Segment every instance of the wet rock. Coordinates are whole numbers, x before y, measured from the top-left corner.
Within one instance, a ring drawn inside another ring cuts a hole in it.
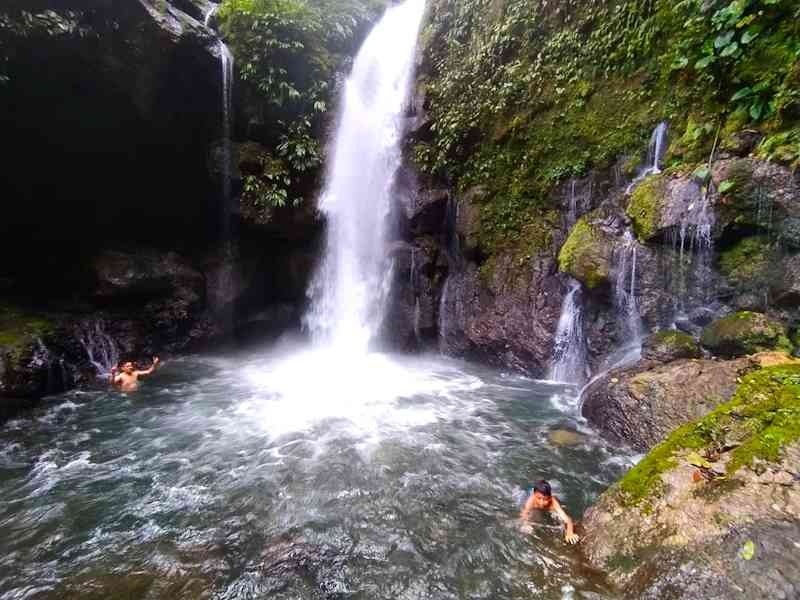
[[[443,287],[439,318],[442,348],[452,354],[471,357],[535,375],[542,375],[549,364],[552,356],[553,339],[565,290],[558,279],[551,274],[555,271],[555,260],[546,254],[524,259],[501,253],[480,266],[468,262],[456,272],[449,275]]]
[[[627,215],[632,219],[634,231],[642,242],[665,237],[666,233],[685,222],[696,223],[699,218],[698,212],[702,209],[704,192],[696,180],[689,176],[675,177],[664,175],[652,175],[637,185],[632,194],[626,210]]]
[[[751,129],[746,129],[733,132],[724,138],[721,144],[721,149],[725,152],[733,154],[740,157],[745,157],[751,153],[758,145],[763,138],[763,134],[757,130]]]
[[[163,253],[147,249],[139,249],[130,252],[114,251],[104,251],[94,260],[94,269],[98,284],[96,294],[99,298],[108,300],[157,298],[183,290],[186,294],[199,296],[204,285],[203,276],[191,266],[189,262],[173,252]]]
[[[445,218],[449,196],[449,191],[441,189],[434,190],[424,190],[417,194],[411,211],[408,217],[410,231],[413,236],[418,236],[439,233],[443,231],[445,226]]]
[[[584,514],[582,548],[591,565],[606,570],[625,598],[725,599],[730,598],[761,599],[765,594],[792,599],[799,593],[800,560],[795,547],[800,528],[797,517],[800,506],[800,490],[796,475],[800,466],[800,446],[775,428],[770,435],[782,441],[763,458],[752,458],[751,451],[758,455],[764,427],[763,412],[773,411],[776,405],[787,407],[798,401],[795,378],[798,367],[780,367],[753,373],[743,378],[743,382],[725,411],[711,415],[673,433],[662,446],[657,447]]]
[[[90,379],[93,373],[81,344],[74,334],[74,326],[68,318],[50,314],[36,313],[0,305],[0,420],[47,394],[60,393]]]
[[[746,311],[742,311],[727,316],[714,322],[705,328],[701,337],[701,344],[718,356],[741,356],[758,352],[777,349],[791,352],[792,348],[785,327],[780,323],[761,313]]]
[[[614,247],[614,238],[597,222],[601,215],[595,212],[579,219],[571,230],[559,253],[558,260],[559,270],[569,274],[590,289],[609,286],[612,269],[612,258]]]
[[[800,240],[796,235],[796,224],[800,216],[800,187],[790,169],[771,162],[748,158],[739,158],[719,161],[714,164],[711,175],[714,186],[720,191],[716,204],[716,212],[722,230],[735,230],[745,228],[753,228],[768,232],[781,239],[784,244],[796,248],[800,247]]]
[[[721,403],[729,400],[736,388],[738,378],[754,367],[753,361],[745,358],[732,361],[678,359],[663,365],[654,366],[648,362],[626,369],[613,371],[593,384],[584,392],[582,414],[605,437],[613,442],[627,444],[640,451],[648,450],[666,438],[671,431],[693,419],[700,418]]]
[[[662,330],[648,337],[643,344],[642,353],[643,360],[665,363],[680,359],[702,358],[702,351],[696,340],[691,336],[679,331],[671,330]]]
[[[397,242],[392,246],[390,254],[394,259],[394,281],[392,286],[393,292],[389,299],[383,329],[383,337],[394,347],[405,349],[416,349],[434,345],[437,336],[438,298],[443,280],[446,274],[446,264],[439,261],[443,251],[435,239],[428,237],[415,238],[414,243]]]
[[[785,258],[782,262],[783,271],[781,279],[776,283],[774,291],[776,303],[783,306],[797,308],[800,304],[800,254]]]
[[[475,186],[467,191],[457,199],[455,225],[461,251],[466,258],[473,260],[480,259],[480,232],[481,228],[480,201],[486,196],[486,189],[480,186]]]

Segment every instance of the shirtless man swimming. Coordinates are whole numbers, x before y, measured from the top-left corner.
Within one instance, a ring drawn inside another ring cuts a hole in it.
[[[545,480],[541,480],[535,484],[532,493],[526,503],[521,513],[520,518],[526,522],[533,510],[539,510],[551,513],[555,517],[564,523],[565,527],[565,541],[571,544],[577,543],[580,538],[574,532],[574,525],[572,520],[563,509],[556,497],[552,496],[551,487],[549,483]]]
[[[117,367],[112,368],[110,376],[110,383],[122,391],[135,391],[138,387],[138,381],[139,377],[148,375],[153,373],[160,361],[158,357],[154,357],[153,362],[150,368],[145,370],[136,370],[133,362],[129,361],[123,363],[118,373]]]

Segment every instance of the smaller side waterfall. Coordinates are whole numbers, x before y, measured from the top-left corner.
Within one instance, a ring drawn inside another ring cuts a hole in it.
[[[614,252],[615,285],[614,290],[614,299],[618,317],[625,325],[624,329],[626,338],[637,344],[641,343],[642,333],[641,320],[636,293],[637,269],[637,244],[630,230],[625,230],[622,243]]]
[[[699,200],[689,205],[682,217],[680,224],[670,232],[670,236],[674,253],[677,257],[678,263],[677,273],[673,275],[672,292],[675,296],[678,312],[683,313],[690,309],[707,304],[711,301],[712,293],[713,230],[715,219],[708,193],[704,193]]]
[[[653,130],[648,147],[648,151],[647,160],[643,168],[641,166],[636,176],[627,187],[626,193],[630,194],[641,181],[648,176],[661,173],[661,163],[668,146],[668,122],[662,121]]]
[[[652,132],[648,150],[648,164],[646,174],[656,174],[661,173],[661,161],[667,149],[667,139],[668,125],[665,121],[661,121]]]
[[[548,378],[552,380],[569,383],[579,386],[585,382],[588,374],[587,359],[587,352],[583,324],[580,283],[575,280],[571,280],[569,290],[562,303],[562,309],[555,336],[554,357]]]
[[[204,24],[206,27],[210,27],[210,22],[213,17],[216,13],[219,7],[219,4],[212,4],[209,9],[206,13],[204,19]]]
[[[219,46],[222,76],[222,109],[223,173],[223,184],[222,195],[223,209],[226,214],[231,194],[231,133],[232,127],[231,123],[232,107],[233,57],[227,46],[223,41],[219,39]]]
[[[111,336],[104,331],[104,324],[102,320],[93,320],[82,324],[78,332],[78,338],[86,353],[89,361],[94,367],[99,377],[107,376],[113,367],[117,366],[120,360],[120,354],[118,346]]]

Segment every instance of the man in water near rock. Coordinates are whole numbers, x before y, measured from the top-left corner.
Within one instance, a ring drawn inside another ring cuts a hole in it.
[[[533,510],[538,510],[550,513],[557,519],[563,522],[565,526],[565,541],[571,544],[577,543],[580,538],[574,532],[574,525],[572,520],[562,508],[557,498],[552,495],[550,484],[545,480],[541,480],[536,483],[521,513],[520,518],[526,522]]]
[[[138,381],[139,377],[148,375],[153,373],[160,361],[158,357],[154,357],[151,367],[145,370],[136,370],[133,361],[128,361],[123,363],[118,374],[117,366],[112,368],[110,376],[110,383],[118,388],[122,391],[135,391],[138,387]]]

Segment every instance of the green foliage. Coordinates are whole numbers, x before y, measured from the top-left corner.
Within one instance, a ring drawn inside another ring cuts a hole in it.
[[[264,163],[265,172],[245,177],[245,195],[265,207],[283,207],[294,194],[293,204],[299,199],[298,188],[306,187],[317,175],[321,160],[321,140],[328,111],[333,102],[336,74],[346,67],[367,27],[374,19],[385,2],[378,0],[225,0],[219,14],[222,30],[235,55],[238,72],[269,131],[270,139],[260,140],[274,147],[274,154],[282,160],[281,166],[272,159]]]
[[[757,459],[775,462],[780,459],[782,449],[800,439],[800,365],[788,365],[765,368],[747,375],[739,386],[731,400],[719,406],[705,417],[677,429],[663,442],[650,451],[647,456],[626,474],[616,487],[623,503],[629,506],[642,505],[646,508],[648,500],[662,492],[661,475],[678,464],[680,452],[687,450],[700,450],[720,446],[720,440],[736,440],[727,467],[727,473],[732,474],[742,467],[752,466]]]
[[[55,326],[51,321],[39,315],[34,315],[11,306],[0,305],[0,350],[7,352],[16,351],[36,337],[42,337],[51,332]]]
[[[600,0],[547,2],[543,0],[433,0],[423,40],[425,63],[421,71],[432,118],[432,137],[414,148],[415,160],[423,169],[464,189],[475,184],[487,186],[485,245],[496,250],[516,243],[528,226],[555,207],[552,188],[565,178],[608,167],[620,156],[632,157],[627,164],[636,164],[650,129],[659,119],[670,119],[672,131],[685,131],[668,154],[673,164],[706,162],[724,114],[736,112],[746,117],[737,124],[742,128],[755,123],[769,131],[780,132],[796,126],[800,113],[797,58],[800,38],[800,8],[790,0]],[[797,144],[775,139],[770,150],[785,155]]]

